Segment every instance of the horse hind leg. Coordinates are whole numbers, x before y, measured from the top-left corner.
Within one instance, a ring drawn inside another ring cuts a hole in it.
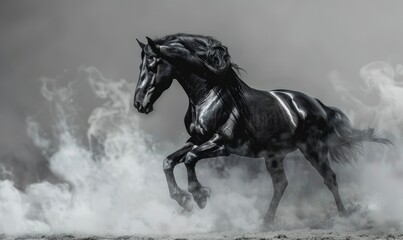
[[[264,217],[264,222],[267,226],[273,224],[276,212],[281,199],[288,184],[288,180],[287,180],[284,168],[283,161],[286,154],[280,155],[270,155],[265,158],[265,162],[266,168],[271,175],[274,191],[269,207]]]
[[[328,155],[328,148],[325,144],[321,143],[309,144],[300,148],[301,151],[305,157],[320,174],[324,181],[324,183],[333,195],[338,211],[340,216],[346,216],[347,214],[346,210],[340,196],[337,182],[336,175],[330,166]]]

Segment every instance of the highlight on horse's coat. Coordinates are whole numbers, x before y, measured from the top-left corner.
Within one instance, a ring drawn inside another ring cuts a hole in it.
[[[304,156],[321,175],[325,184],[332,193],[340,216],[345,216],[349,214],[344,205],[339,193],[336,177],[328,161],[349,162],[355,159],[360,152],[360,147],[363,141],[390,144],[389,140],[376,136],[373,129],[360,130],[352,128],[346,115],[337,108],[327,106],[319,100],[297,91],[279,89],[268,91],[254,89],[242,81],[237,74],[238,66],[232,63],[227,47],[212,37],[187,34],[176,34],[153,40],[147,37],[147,44],[138,41],[141,48],[141,61],[139,78],[134,98],[134,106],[139,112],[147,114],[153,110],[153,104],[170,85],[175,78],[183,88],[189,99],[189,104],[185,119],[185,126],[190,137],[182,147],[167,157],[162,163],[171,197],[187,211],[193,210],[192,197],[200,208],[204,208],[211,191],[199,182],[196,175],[195,166],[199,160],[233,154],[248,157],[264,157],[267,170],[271,175],[274,191],[268,210],[264,217],[264,222],[268,225],[273,223],[276,211],[288,183],[283,164],[284,156],[298,148]],[[174,167],[183,162],[187,169],[189,194],[177,185],[173,171]]]

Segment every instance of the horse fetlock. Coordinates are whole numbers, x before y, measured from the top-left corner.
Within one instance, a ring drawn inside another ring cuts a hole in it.
[[[209,196],[211,191],[210,188],[202,186],[199,182],[190,182],[188,186],[188,191],[193,194],[194,193],[201,193]]]
[[[273,225],[274,221],[275,215],[274,215],[270,213],[269,213],[265,215],[263,221],[264,224],[267,225]]]
[[[183,196],[190,196],[188,197],[192,196],[187,192],[183,190],[179,189],[174,189],[170,194],[171,198],[176,200],[177,199],[182,197]]]
[[[200,184],[196,182],[192,182],[188,184],[188,191],[192,193],[193,192],[199,191],[198,190],[198,189],[200,186]]]
[[[350,209],[347,210],[346,208],[345,208],[343,203],[336,203],[338,209],[338,213],[340,217],[348,217],[354,212]]]

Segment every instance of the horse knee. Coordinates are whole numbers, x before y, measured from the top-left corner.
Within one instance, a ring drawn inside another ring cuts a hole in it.
[[[187,153],[185,159],[184,163],[186,166],[187,167],[194,167],[197,161],[197,155],[191,151]]]
[[[163,168],[164,172],[174,171],[173,170],[176,164],[175,163],[172,159],[168,158],[165,158],[163,161]]]

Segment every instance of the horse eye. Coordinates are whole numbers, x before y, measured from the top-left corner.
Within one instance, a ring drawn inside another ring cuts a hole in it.
[[[151,69],[150,70],[154,71],[155,69],[156,71],[157,62],[156,58],[152,58],[150,62],[147,62],[147,67]]]

